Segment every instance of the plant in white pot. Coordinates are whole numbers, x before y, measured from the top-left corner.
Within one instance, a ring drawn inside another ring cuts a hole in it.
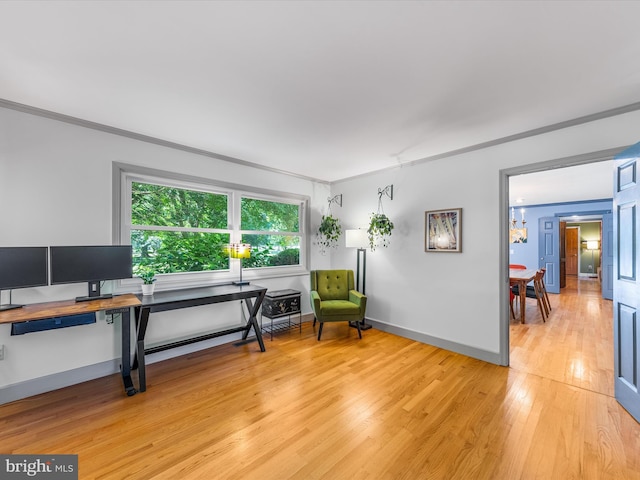
[[[137,275],[143,282],[142,287],[142,291],[143,295],[153,295],[156,280],[155,273],[151,268],[147,268],[145,269],[140,269]]]

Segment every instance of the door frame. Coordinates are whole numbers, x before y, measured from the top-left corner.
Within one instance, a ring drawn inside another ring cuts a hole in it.
[[[500,365],[509,366],[510,343],[509,336],[510,313],[509,308],[509,197],[509,177],[517,175],[540,172],[554,169],[575,166],[609,160],[613,160],[614,156],[626,149],[630,146],[626,145],[610,149],[584,154],[503,169],[499,170],[499,254],[500,282],[499,286],[500,312],[499,343],[499,359]]]

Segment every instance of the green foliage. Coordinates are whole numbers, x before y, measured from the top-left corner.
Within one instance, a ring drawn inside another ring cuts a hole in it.
[[[384,213],[378,213],[376,214],[372,214],[367,232],[368,234],[368,238],[371,251],[374,251],[376,246],[388,247],[390,241],[389,236],[390,238],[394,225]]]
[[[269,266],[278,266],[295,265],[299,264],[299,257],[300,251],[298,249],[291,248],[282,251],[270,257],[269,262]]]
[[[251,244],[251,258],[243,260],[243,266],[247,268],[255,268],[285,265],[299,265],[300,237],[296,236],[280,235],[243,235],[242,241]],[[288,260],[291,263],[282,263]]]
[[[227,195],[135,182],[132,185],[132,219],[131,242],[133,249],[133,265],[135,274],[142,277],[138,272],[152,271],[156,274],[221,270],[229,270],[229,258],[223,248],[230,243],[228,204]],[[241,229],[276,232],[299,232],[299,205],[246,198],[241,198]],[[254,268],[279,265],[299,265],[300,235],[260,235],[243,235],[242,242],[252,244],[251,258],[243,260],[243,267]],[[224,232],[213,232],[209,230],[221,230]]]
[[[152,284],[156,281],[155,274],[154,270],[149,267],[138,267],[136,270],[136,276],[142,279],[144,284],[148,284],[148,285]]]
[[[223,195],[141,183],[133,182],[132,187],[132,225],[165,226],[195,228],[227,229],[227,196]]]
[[[223,270],[229,268],[229,258],[224,252],[224,245],[228,244],[230,239],[229,234],[217,234],[186,232],[132,230],[131,235],[134,268],[139,267],[151,267],[158,273],[168,273],[191,272],[214,270]]]
[[[249,198],[241,198],[241,226],[242,230],[246,230],[278,232],[299,232],[299,206],[296,204],[280,203],[276,202]]]
[[[330,213],[329,215],[323,216],[316,235],[316,242],[320,247],[321,253],[325,253],[327,248],[333,248],[337,247],[339,239],[342,233],[342,228],[339,219],[334,217]]]

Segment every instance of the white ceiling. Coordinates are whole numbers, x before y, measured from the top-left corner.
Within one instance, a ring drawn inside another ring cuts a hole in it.
[[[638,30],[640,2],[622,1],[278,1],[4,1],[0,1],[0,98],[325,181],[332,181],[442,154],[640,101],[640,36]],[[581,182],[564,182],[565,191]]]

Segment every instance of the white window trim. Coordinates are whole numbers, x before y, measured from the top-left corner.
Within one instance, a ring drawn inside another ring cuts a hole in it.
[[[299,205],[300,231],[288,233],[300,236],[300,265],[292,266],[280,266],[242,269],[243,279],[251,281],[267,278],[303,275],[308,274],[310,236],[308,232],[309,218],[309,197],[300,195],[254,188],[171,172],[114,162],[113,167],[113,244],[129,244],[131,226],[131,182],[136,181],[227,195],[230,223],[227,230],[204,229],[211,232],[230,233],[231,242],[238,242],[243,233],[268,233],[261,231],[253,232],[240,230],[240,198],[244,197]],[[157,291],[228,283],[239,278],[239,262],[232,261],[228,270],[163,274],[157,276],[156,287]],[[140,278],[121,280],[115,287],[118,293],[124,292],[139,291]],[[288,232],[267,232],[271,235],[286,235]]]

